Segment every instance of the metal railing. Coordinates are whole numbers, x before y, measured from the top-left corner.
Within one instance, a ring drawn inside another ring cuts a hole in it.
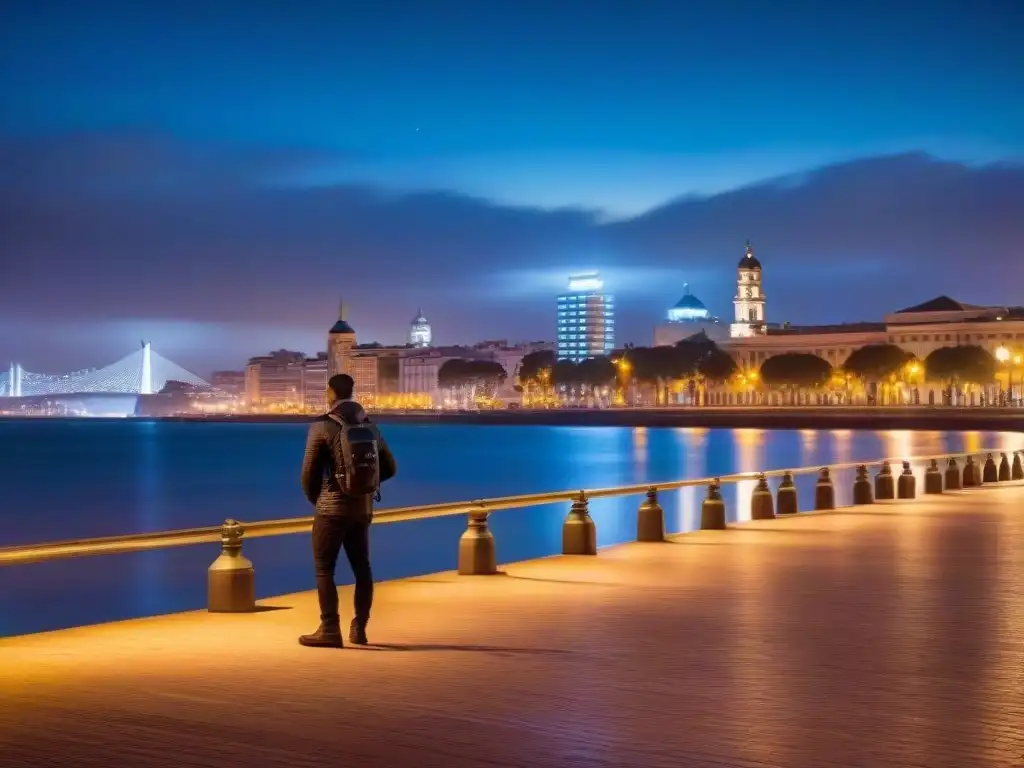
[[[1024,479],[1023,451],[1013,451],[1012,467],[1006,452],[984,450],[913,457],[906,461],[900,457],[784,469],[586,490],[569,490],[377,510],[373,523],[392,523],[466,514],[469,524],[459,543],[459,572],[470,576],[497,572],[493,538],[486,523],[491,512],[560,503],[572,504],[563,529],[563,554],[596,554],[596,531],[588,510],[589,500],[646,494],[638,516],[638,541],[656,541],[665,539],[664,515],[656,497],[661,492],[706,485],[709,491],[702,508],[702,528],[725,528],[724,505],[719,494],[720,485],[756,481],[752,499],[752,519],[769,519],[775,515],[767,478],[783,478],[779,496],[780,513],[797,512],[794,477],[818,473],[814,508],[818,510],[835,508],[831,472],[855,469],[854,504],[874,500],[866,468],[880,465],[883,469],[875,479],[878,498],[896,498],[894,477],[888,465],[901,462],[905,470],[900,478],[898,498],[913,498],[917,495],[910,463],[931,462],[926,479],[926,494],[1001,481]],[[303,533],[310,531],[314,517],[304,517],[245,523],[229,520],[218,526],[0,547],[0,567],[76,557],[119,554],[220,542],[223,550],[209,571],[210,611],[250,611],[254,605],[252,564],[241,553],[243,539]],[[967,459],[962,475],[956,459]],[[975,456],[986,456],[983,466],[973,461]],[[937,467],[940,460],[946,464],[944,472]],[[997,467],[993,454],[1002,457]]]

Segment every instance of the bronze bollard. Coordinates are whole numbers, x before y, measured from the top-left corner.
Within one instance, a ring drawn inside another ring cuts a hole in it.
[[[637,527],[637,542],[661,542],[665,540],[665,525],[664,512],[658,501],[656,488],[650,487],[647,492],[645,501],[641,504],[638,510]]]
[[[1011,471],[1011,480],[1019,480],[1024,479],[1024,463],[1023,465],[1019,451],[1014,451],[1014,456]]]
[[[943,477],[938,467],[937,461],[933,459],[925,473],[924,490],[925,494],[934,495],[943,493]]]
[[[596,534],[596,526],[589,514],[588,503],[585,491],[581,491],[573,502],[563,526],[563,555],[597,555]]]
[[[716,479],[709,484],[707,498],[703,501],[701,511],[701,530],[726,530],[726,522],[725,505],[720,493],[720,481]]]
[[[460,536],[458,552],[458,574],[463,575],[491,575],[497,573],[495,540],[489,529],[488,522],[489,512],[485,509],[471,511],[468,515],[468,523],[466,531]]]
[[[798,510],[798,501],[797,490],[794,483],[792,473],[786,471],[777,492],[777,515],[797,514]]]
[[[819,511],[826,510],[833,510],[836,508],[835,499],[834,486],[830,476],[829,468],[825,467],[821,471],[815,487],[815,510]]]
[[[985,483],[994,483],[998,481],[998,470],[992,454],[988,453],[984,464],[982,482]]]
[[[998,470],[998,481],[1003,482],[1011,481],[1011,469],[1009,460],[1007,454],[1003,452],[1000,459]]]
[[[208,612],[235,613],[251,612],[255,610],[255,586],[253,565],[242,553],[244,529],[236,520],[228,519],[223,524],[221,534],[222,552],[208,570]]]
[[[895,498],[895,485],[889,461],[884,461],[875,479],[875,498],[879,500],[891,500]]]
[[[946,490],[958,490],[962,488],[961,473],[954,457],[949,457],[947,467],[945,474],[945,484]]]
[[[909,461],[903,461],[903,470],[898,480],[897,494],[897,498],[902,499],[912,499],[916,498],[916,479],[914,475]]]
[[[759,477],[751,497],[751,520],[770,520],[775,518],[774,503],[772,494],[768,486],[766,476],[762,473]]]
[[[972,456],[968,456],[965,463],[963,471],[963,482],[962,484],[964,488],[969,488],[981,485],[981,474],[978,467],[975,463]]]
[[[853,504],[857,505],[872,504],[874,501],[872,491],[871,483],[868,477],[868,471],[866,465],[859,465],[856,471],[856,477],[853,488]]]

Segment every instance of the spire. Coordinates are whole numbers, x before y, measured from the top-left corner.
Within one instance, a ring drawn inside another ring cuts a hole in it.
[[[339,299],[339,306],[338,319],[329,332],[329,334],[349,334],[354,335],[355,331],[347,321],[347,314],[345,304],[343,299]]]
[[[746,256],[749,258],[753,256],[753,251],[751,243],[749,239],[747,239],[745,247]]]
[[[688,283],[684,283],[684,295],[687,296],[691,295],[691,293],[690,288]]]

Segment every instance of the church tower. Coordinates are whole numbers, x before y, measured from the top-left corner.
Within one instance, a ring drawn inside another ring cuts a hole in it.
[[[351,361],[354,347],[356,346],[356,332],[346,320],[346,312],[344,303],[342,300],[339,305],[339,313],[337,321],[328,332],[327,341],[328,371],[328,377],[341,373],[352,373]]]
[[[752,245],[747,241],[745,253],[737,267],[737,293],[734,300],[735,318],[730,328],[730,337],[735,338],[748,337],[765,332],[765,298],[762,287],[762,266],[753,253]]]

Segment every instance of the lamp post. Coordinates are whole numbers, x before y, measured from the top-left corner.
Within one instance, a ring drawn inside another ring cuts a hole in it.
[[[995,359],[1002,365],[1006,365],[1007,367],[1008,389],[1012,398],[1012,369],[1007,365],[1009,361],[1011,357],[1010,350],[1001,344],[995,351]],[[1004,401],[1005,397],[1003,391],[1000,394],[1000,403]]]

